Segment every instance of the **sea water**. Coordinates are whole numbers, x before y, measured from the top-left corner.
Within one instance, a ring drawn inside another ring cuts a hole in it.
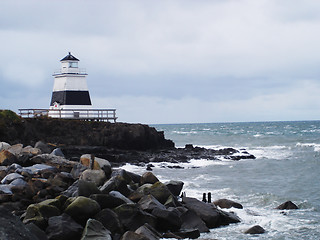
[[[224,198],[230,199],[242,204],[244,208],[240,209],[233,208],[228,210],[236,213],[241,219],[241,223],[213,229],[208,233],[201,234],[201,238],[206,239],[320,239],[320,121],[302,121],[298,122],[268,122],[234,123],[184,124],[160,125],[153,125],[157,130],[164,131],[166,138],[174,141],[177,147],[183,147],[187,144],[216,149],[227,147],[239,149],[245,149],[251,154],[255,155],[256,159],[233,161],[221,158],[217,160],[192,160],[188,163],[179,164],[184,168],[178,169],[167,168],[170,163],[157,163],[153,169],[154,174],[162,181],[173,180],[180,180],[184,182],[183,190],[187,196],[202,200],[202,194],[211,192],[213,200]],[[260,225],[267,231],[263,234],[258,236],[244,234],[243,231],[255,225]],[[276,210],[277,205],[289,200],[293,202],[300,208],[297,210]],[[130,166],[126,164],[124,168],[144,173],[145,167]]]

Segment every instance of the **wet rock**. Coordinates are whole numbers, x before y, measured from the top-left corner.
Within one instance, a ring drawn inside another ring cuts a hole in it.
[[[243,206],[239,203],[235,202],[231,200],[225,199],[221,199],[217,200],[213,202],[215,205],[220,207],[221,208],[227,208],[227,209],[232,207],[240,209],[243,209]]]
[[[35,156],[30,159],[30,162],[34,164],[44,164],[58,168],[61,171],[69,172],[72,170],[73,166],[77,165],[77,163],[72,161],[70,161],[62,157],[49,154],[41,154],[36,156]]]
[[[37,237],[27,229],[27,227],[20,221],[18,217],[14,216],[9,210],[4,207],[0,206],[0,239],[7,240],[33,240],[37,239]]]
[[[82,234],[81,240],[112,240],[111,234],[110,231],[105,228],[102,224],[102,223],[94,219],[88,219],[88,220]]]
[[[132,231],[128,231],[124,233],[120,240],[149,240],[148,238],[140,234],[136,233]]]
[[[192,230],[188,229],[190,230],[181,230],[177,232],[174,232],[174,234],[184,239],[184,238],[195,239],[199,237],[200,237],[200,233],[198,229],[190,229]]]
[[[160,233],[156,231],[153,227],[146,223],[147,224],[145,224],[137,229],[135,232],[136,233],[146,237],[147,239],[152,240],[157,240],[161,238],[162,237]]]
[[[182,222],[180,216],[180,214],[178,210],[174,208],[162,209],[158,208],[154,208],[151,213],[151,214],[157,218],[157,223],[156,227],[158,230],[165,231],[167,230],[176,231],[179,229],[180,229]]]
[[[83,225],[85,225],[87,220],[87,219],[91,218],[98,213],[101,209],[100,210],[100,205],[95,201],[89,198],[81,196],[79,196],[74,199],[70,205],[65,209],[65,213],[66,213],[71,216],[74,220]]]
[[[48,222],[48,226],[46,230],[47,235],[49,239],[50,240],[73,240],[80,239],[83,228],[81,225],[76,222],[68,215],[64,213],[62,215],[49,218]]]
[[[180,218],[181,218],[182,223],[181,228],[183,230],[194,229],[198,229],[200,233],[209,232],[209,228],[207,227],[205,223],[195,212],[191,210],[187,210],[186,212],[182,213]]]
[[[283,210],[295,209],[299,209],[298,206],[291,201],[286,201],[288,202],[285,202],[281,204],[277,207],[276,208],[276,209]]]
[[[168,181],[170,182],[164,184],[168,187],[168,188],[171,193],[175,196],[179,196],[183,187],[184,183],[181,181]]]
[[[105,172],[102,170],[95,170],[87,169],[80,175],[80,179],[86,181],[95,183],[96,186],[100,186],[101,185],[105,182],[106,178]]]
[[[115,233],[123,233],[123,230],[122,225],[117,214],[115,212],[110,209],[104,209],[102,210],[94,216],[94,220],[95,219],[102,223],[105,228],[109,230],[114,234]]]
[[[182,201],[185,207],[193,211],[205,222],[207,227],[210,228],[218,227],[219,225],[219,221],[220,215],[215,206],[211,205],[212,204],[207,204],[194,198],[184,197],[183,196]]]
[[[151,172],[146,172],[141,176],[140,183],[142,185],[147,183],[152,184],[153,184],[159,181],[157,177]]]
[[[145,212],[140,209],[134,204],[124,204],[114,209],[115,212],[118,216],[125,229],[125,230],[129,230],[134,231],[139,227],[146,223],[148,223],[152,226],[154,227],[156,222],[156,218],[152,215]]]
[[[228,225],[232,223],[237,223],[241,222],[240,218],[238,216],[231,212],[227,212],[220,210],[216,210],[219,212],[220,216],[218,223],[218,226],[223,226]]]
[[[243,233],[247,234],[261,234],[265,233],[265,231],[261,226],[257,225],[254,226],[250,228]]]
[[[74,197],[79,196],[78,191],[79,186],[79,182],[78,180],[76,181],[65,190],[66,191],[61,192],[62,195],[69,197]],[[90,184],[93,185],[96,187],[94,184]]]
[[[8,185],[15,186],[26,186],[27,184],[28,183],[21,178],[18,178],[14,180]]]

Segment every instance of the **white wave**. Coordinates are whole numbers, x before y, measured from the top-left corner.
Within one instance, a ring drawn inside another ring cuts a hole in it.
[[[257,158],[259,159],[263,158],[272,159],[278,159],[280,160],[288,157],[292,155],[291,148],[283,145],[273,145],[275,146],[258,147],[252,148],[248,148],[248,152],[252,154]]]
[[[316,143],[301,143],[299,142],[295,145],[298,147],[310,147],[314,149],[314,151],[319,152],[320,152],[320,144]]]

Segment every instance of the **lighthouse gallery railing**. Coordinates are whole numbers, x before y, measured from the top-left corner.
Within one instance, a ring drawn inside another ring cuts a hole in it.
[[[18,109],[19,111],[19,115],[24,118],[48,117],[56,118],[71,119],[89,120],[98,121],[112,121],[116,122],[117,117],[116,116],[116,109]]]

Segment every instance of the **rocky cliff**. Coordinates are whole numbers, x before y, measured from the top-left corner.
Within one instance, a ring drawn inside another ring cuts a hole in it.
[[[18,143],[22,143],[25,145],[33,145],[40,140],[44,142],[51,143],[60,146],[66,145],[87,146],[102,146],[112,148],[130,150],[140,150],[163,149],[174,148],[174,143],[170,140],[165,139],[163,132],[159,132],[155,128],[142,124],[116,123],[74,120],[43,118],[22,119],[13,112],[8,110],[0,110],[0,140],[13,144]]]

